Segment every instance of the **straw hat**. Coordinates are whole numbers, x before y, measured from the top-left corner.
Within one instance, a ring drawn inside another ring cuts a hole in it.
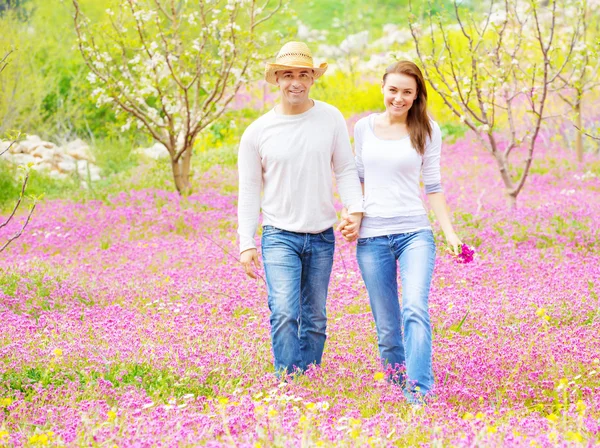
[[[275,63],[267,63],[265,69],[265,81],[277,85],[275,72],[281,70],[287,70],[297,68],[309,68],[314,71],[314,80],[324,74],[327,69],[327,63],[322,63],[319,67],[314,67],[312,54],[307,45],[302,42],[287,42],[280,50],[276,58]]]

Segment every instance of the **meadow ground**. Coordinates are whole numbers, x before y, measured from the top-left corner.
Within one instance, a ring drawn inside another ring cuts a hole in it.
[[[542,136],[534,167],[516,210],[507,210],[493,160],[468,136],[445,148],[443,163],[444,187],[461,237],[478,251],[472,264],[458,264],[445,251],[441,235],[430,301],[434,339],[434,368],[438,395],[427,408],[408,408],[399,390],[385,381],[378,360],[374,324],[354,255],[355,246],[338,239],[328,302],[328,338],[322,366],[289,383],[280,384],[272,374],[265,282],[247,280],[236,260],[236,170],[216,166],[194,179],[199,192],[186,199],[162,190],[125,191],[102,201],[48,200],[41,205],[26,233],[0,258],[0,444],[19,446],[54,445],[109,446],[394,446],[398,445],[483,446],[588,446],[600,443],[600,163],[578,167],[569,161],[574,157]]]

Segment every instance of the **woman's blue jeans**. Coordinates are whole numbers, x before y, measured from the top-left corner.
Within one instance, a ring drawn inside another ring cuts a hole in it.
[[[268,303],[271,314],[270,318],[272,343],[275,362],[275,370],[278,375],[292,373],[297,369],[304,370],[311,364],[320,364],[326,338],[326,301],[333,262],[335,239],[332,228],[318,234],[288,232],[268,225],[263,227],[262,242],[262,254],[268,291]]]
[[[432,231],[427,229],[414,232],[359,239],[357,243],[357,259],[368,292],[377,330],[380,355],[384,364],[396,368],[405,366],[407,379],[405,390],[410,398],[417,391],[424,395],[433,387],[432,356],[432,341],[428,302],[431,281],[435,263],[436,249]],[[399,304],[397,278],[397,261],[399,262],[402,288],[402,311]]]

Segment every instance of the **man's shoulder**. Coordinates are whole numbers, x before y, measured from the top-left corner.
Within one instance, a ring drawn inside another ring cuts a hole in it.
[[[259,133],[273,120],[274,114],[273,110],[270,110],[256,119],[251,123],[246,128],[243,134],[247,137]]]
[[[343,115],[339,109],[332,105],[328,103],[318,100],[314,100],[315,104],[319,111],[323,113],[331,116],[336,118],[337,119],[341,118],[344,119]]]

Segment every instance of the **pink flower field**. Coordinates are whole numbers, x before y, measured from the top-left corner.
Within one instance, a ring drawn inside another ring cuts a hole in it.
[[[355,245],[338,240],[328,303],[328,337],[322,366],[284,384],[273,376],[265,282],[248,280],[237,261],[236,218],[236,170],[216,167],[194,179],[197,193],[184,200],[172,192],[154,190],[126,191],[102,201],[47,200],[39,208],[26,232],[0,257],[0,446],[96,446],[100,447],[211,446],[265,447],[270,446],[591,446],[600,444],[600,161],[578,167],[570,161],[575,157],[542,137],[531,174],[514,210],[507,209],[495,163],[469,136],[445,147],[443,158],[444,187],[460,236],[476,251],[474,262],[458,263],[439,245],[431,297],[436,397],[425,408],[409,408],[398,389],[386,382],[379,363],[374,323],[355,258]],[[19,221],[0,235],[2,241],[18,227]]]

